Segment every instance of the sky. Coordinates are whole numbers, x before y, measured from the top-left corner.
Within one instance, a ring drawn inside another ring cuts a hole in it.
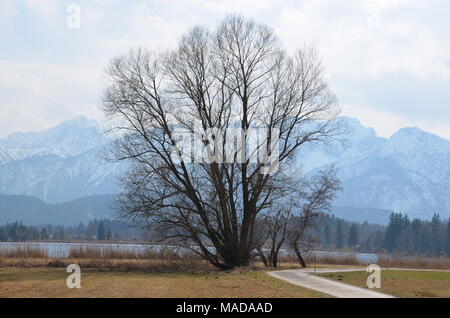
[[[315,46],[322,58],[326,79],[338,98],[344,115],[358,118],[363,125],[375,128],[379,136],[388,137],[403,127],[416,126],[422,129],[450,139],[450,1],[446,0],[200,0],[140,0],[130,1],[108,0],[0,0],[0,139],[16,131],[40,131],[80,115],[102,120],[103,116],[100,109],[102,95],[107,83],[105,68],[111,58],[137,46],[157,49],[174,47],[183,33],[192,26],[201,25],[213,28],[228,14],[237,13],[271,26],[289,52],[305,46]]]

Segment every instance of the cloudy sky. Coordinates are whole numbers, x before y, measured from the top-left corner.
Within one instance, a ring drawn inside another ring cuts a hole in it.
[[[343,114],[356,117],[365,125],[374,127],[381,136],[388,137],[401,127],[415,126],[450,139],[450,2],[446,0],[183,0],[143,0],[129,1],[107,0],[0,0],[0,139],[15,131],[38,131],[79,115],[102,119],[99,109],[102,92],[106,84],[104,69],[110,58],[138,45],[154,48],[172,47],[189,26],[199,24],[214,27],[227,13],[239,13],[273,27],[289,51],[305,45],[316,46],[322,58],[328,80],[343,107]],[[74,17],[80,8],[80,24],[78,29]]]

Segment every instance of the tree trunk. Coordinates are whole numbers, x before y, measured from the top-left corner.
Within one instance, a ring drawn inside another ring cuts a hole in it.
[[[306,263],[303,258],[301,253],[296,243],[293,244],[293,245],[295,253],[297,257],[299,264],[304,268],[306,267]]]
[[[265,267],[269,267],[269,262],[264,254],[263,250],[261,248],[257,248],[257,250],[258,254],[263,262],[263,263]]]
[[[278,262],[278,258],[277,254],[274,254],[272,257],[272,266],[273,268],[277,268]]]

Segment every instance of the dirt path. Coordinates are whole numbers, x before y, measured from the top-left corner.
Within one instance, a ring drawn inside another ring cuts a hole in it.
[[[324,293],[339,298],[396,298],[393,296],[370,290],[357,287],[312,275],[313,270],[308,269],[304,270],[290,270],[267,272],[271,276],[282,280],[286,282]],[[359,271],[363,271],[366,269],[356,268],[341,269],[320,269],[316,270],[316,273],[338,272]]]

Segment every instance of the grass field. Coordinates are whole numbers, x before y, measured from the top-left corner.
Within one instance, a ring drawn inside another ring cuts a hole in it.
[[[329,297],[317,292],[285,283],[265,274],[266,268],[256,259],[249,267],[229,272],[219,272],[210,264],[194,255],[178,255],[170,251],[152,252],[137,256],[113,250],[100,253],[94,249],[90,248],[71,250],[70,258],[52,259],[43,251],[30,248],[21,248],[16,250],[0,251],[0,297],[197,297],[201,298],[206,297]],[[391,270],[382,272],[382,292],[401,297],[450,297],[450,272],[400,271]],[[444,259],[414,258],[390,258],[386,260],[386,266],[400,266],[404,268],[434,268],[442,270],[449,267],[450,262]],[[364,267],[354,255],[343,257],[328,256],[307,259],[308,267],[326,268],[331,266],[335,268]],[[321,275],[326,277],[365,288],[367,272],[347,272]],[[69,274],[65,270],[69,264],[78,264],[82,269],[82,289],[67,289],[65,282]],[[286,257],[281,260],[279,270],[300,268],[295,259]],[[384,267],[382,256],[379,263]]]
[[[450,297],[450,272],[430,271],[414,271],[390,270],[381,272],[381,289],[374,289],[377,291],[399,297],[412,298],[431,298],[442,297],[446,298]],[[363,272],[341,272],[339,273],[331,273],[317,274],[319,276],[335,280],[367,289],[366,282],[369,273]]]
[[[81,289],[70,289],[66,287],[66,279],[69,275],[64,268],[0,268],[0,297],[184,297],[231,297],[264,297],[273,298],[294,297],[299,298],[328,297],[320,293],[285,283],[269,276],[263,271],[235,272],[228,273],[220,272],[192,273],[155,273],[139,271],[112,271],[82,270]]]

